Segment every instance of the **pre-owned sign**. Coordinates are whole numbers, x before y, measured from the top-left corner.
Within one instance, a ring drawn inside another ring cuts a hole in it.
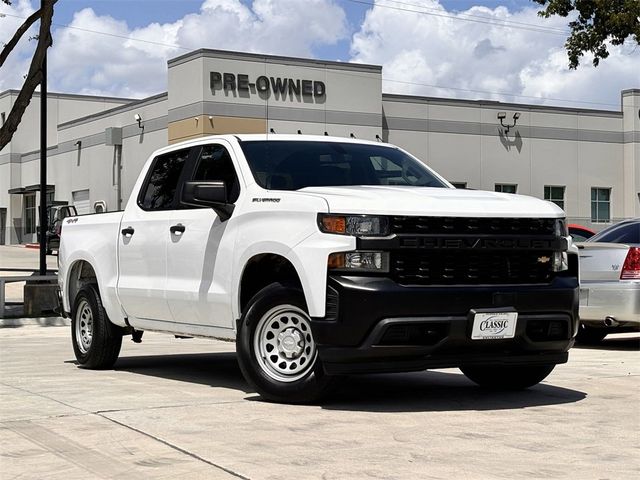
[[[210,90],[239,91],[251,92],[253,90],[264,93],[278,93],[282,95],[300,95],[318,97],[322,97],[326,95],[326,85],[322,81],[276,77],[258,76],[255,81],[251,82],[248,75],[244,74],[225,73],[217,72],[210,72]]]

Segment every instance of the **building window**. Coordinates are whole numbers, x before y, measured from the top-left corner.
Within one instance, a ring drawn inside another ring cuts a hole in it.
[[[591,187],[591,221],[594,223],[606,223],[610,222],[610,200],[611,188],[607,188]]]
[[[24,230],[25,234],[31,234],[36,233],[36,199],[35,192],[31,194],[26,194],[24,197]]]
[[[552,202],[564,210],[564,202],[565,186],[544,186],[544,199]]]
[[[457,189],[466,189],[467,187],[467,182],[449,182]]]
[[[515,194],[517,190],[517,184],[495,184],[495,191],[498,192]]]

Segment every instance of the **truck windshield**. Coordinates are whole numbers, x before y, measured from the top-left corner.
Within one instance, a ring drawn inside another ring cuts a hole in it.
[[[276,141],[244,141],[240,143],[256,182],[265,189],[280,190],[298,190],[306,187],[323,186],[391,185],[434,187],[448,187],[423,164],[399,150],[388,146],[324,141]]]

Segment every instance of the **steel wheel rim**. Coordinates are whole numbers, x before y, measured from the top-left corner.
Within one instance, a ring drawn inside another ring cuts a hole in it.
[[[93,314],[89,303],[83,299],[78,306],[76,314],[75,323],[76,343],[78,347],[83,354],[87,353],[91,346],[93,334]]]
[[[254,335],[254,349],[258,365],[264,373],[275,380],[282,382],[294,382],[306,376],[312,369],[317,356],[317,349],[311,330],[310,320],[306,312],[294,305],[281,305],[271,309],[262,316],[256,327]]]

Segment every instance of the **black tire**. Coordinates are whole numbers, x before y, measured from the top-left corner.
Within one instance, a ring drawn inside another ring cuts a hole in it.
[[[496,365],[498,366],[476,366],[462,367],[461,370],[465,376],[482,387],[497,390],[519,390],[528,388],[537,384],[546,378],[554,369],[556,365],[510,366]]]
[[[121,348],[123,329],[111,323],[102,304],[97,287],[93,285],[86,285],[80,289],[75,299],[72,314],[72,322],[71,326],[73,347],[76,358],[82,368],[93,369],[106,369],[112,367],[118,357]],[[87,328],[86,318],[89,313],[91,317],[91,333],[89,341],[86,334]]]
[[[597,328],[588,326],[582,323],[580,324],[576,338],[577,342],[584,345],[597,345],[601,343],[608,333],[605,328]]]
[[[308,403],[318,401],[329,392],[336,378],[325,374],[309,329],[305,324],[304,330],[298,330],[304,337],[299,339],[304,343],[301,355],[290,361],[299,363],[301,377],[294,380],[280,380],[274,377],[286,378],[285,374],[274,370],[276,361],[269,363],[268,355],[259,361],[256,348],[260,348],[259,343],[261,332],[271,327],[266,327],[267,322],[273,324],[290,322],[288,330],[295,332],[293,321],[301,327],[304,322],[296,318],[295,312],[289,307],[294,306],[307,316],[307,308],[303,293],[298,288],[278,283],[274,283],[261,290],[249,301],[239,322],[236,343],[239,366],[246,380],[265,400],[283,403]],[[311,355],[308,363],[303,370],[302,364],[306,359],[302,359],[307,346]],[[287,308],[294,313],[288,317]],[[282,309],[282,313],[278,313],[278,309]],[[305,337],[311,340],[306,342]]]

